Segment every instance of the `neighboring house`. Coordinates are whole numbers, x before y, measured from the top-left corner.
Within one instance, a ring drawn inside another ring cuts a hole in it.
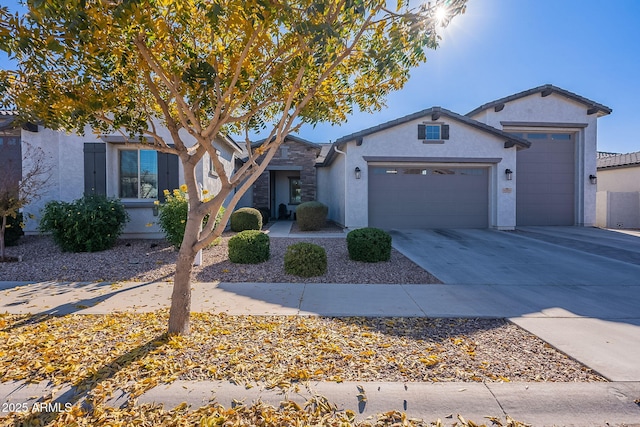
[[[318,168],[318,199],[329,206],[329,218],[348,228],[371,226],[385,228],[491,228],[509,230],[521,225],[595,225],[596,188],[588,178],[596,172],[597,118],[609,114],[612,109],[553,85],[544,85],[485,104],[464,116],[439,107],[434,107],[340,138]]]
[[[640,228],[640,151],[626,154],[604,153],[598,153],[597,170],[597,226],[608,228]]]
[[[79,198],[86,194],[99,194],[121,199],[131,217],[124,230],[123,237],[134,238],[158,238],[163,236],[157,222],[158,210],[153,201],[164,201],[163,191],[177,189],[183,182],[182,167],[177,156],[160,152],[150,149],[146,150],[126,145],[123,137],[119,135],[93,135],[89,129],[85,135],[67,134],[38,126],[29,126],[28,129],[11,130],[18,133],[22,142],[42,147],[52,167],[52,175],[41,198],[24,209],[26,214],[32,214],[36,219],[26,222],[25,233],[36,233],[41,212],[46,202],[54,200],[71,201]],[[242,149],[231,138],[225,137],[218,140],[216,145],[228,175],[234,171],[236,159],[243,158]],[[205,156],[196,169],[196,178],[203,188],[215,195],[222,185],[212,166],[209,156]],[[10,123],[5,123],[5,127],[10,127]],[[166,139],[170,140],[167,132]]]
[[[316,200],[317,196],[316,165],[324,145],[326,150],[329,146],[328,144],[317,144],[291,135],[286,137],[278,151],[265,170],[253,185],[252,198],[250,203],[246,198],[243,203],[257,207],[264,207],[270,210],[272,218],[279,218],[281,214],[279,210],[280,205],[284,205],[287,218],[294,218],[297,205],[303,202]],[[263,140],[252,144],[252,148],[257,148],[265,142]]]

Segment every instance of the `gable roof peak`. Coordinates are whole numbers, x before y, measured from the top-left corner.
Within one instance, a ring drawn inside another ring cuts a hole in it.
[[[519,137],[506,133],[501,130],[475,120],[469,117],[461,115],[442,107],[435,106],[430,108],[390,121],[347,135],[336,140],[334,144],[338,146],[393,127],[415,120],[418,120],[430,116],[432,121],[438,120],[442,115],[467,125],[506,139],[524,148],[529,148],[530,142]]]
[[[600,117],[611,113],[612,109],[596,102],[569,91],[551,84],[545,84],[502,98],[498,99],[482,105],[466,114],[467,117],[472,117],[479,113],[491,108],[497,108],[496,111],[500,111],[503,104],[539,93],[541,97],[546,97],[554,93],[587,106],[587,115],[596,114]]]

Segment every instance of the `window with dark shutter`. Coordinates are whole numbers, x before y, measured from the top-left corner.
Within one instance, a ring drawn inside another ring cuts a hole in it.
[[[449,125],[447,125],[443,124],[442,126],[441,124],[441,139],[446,140],[450,139],[449,138]]]
[[[418,127],[418,138],[419,140],[423,140],[426,139],[426,125],[422,124],[419,124]]]

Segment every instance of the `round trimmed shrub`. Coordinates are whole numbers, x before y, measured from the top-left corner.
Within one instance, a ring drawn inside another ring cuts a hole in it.
[[[371,262],[387,261],[390,259],[392,238],[390,234],[380,229],[368,227],[354,230],[348,233],[346,238],[348,251],[350,259],[358,261]]]
[[[8,216],[7,219],[5,231],[4,240],[6,246],[11,246],[16,245],[18,241],[24,234],[23,228],[24,226],[22,213],[17,213],[16,217]],[[0,216],[0,222],[2,219]]]
[[[298,276],[305,277],[321,276],[325,274],[327,270],[327,259],[324,247],[310,243],[302,242],[288,246],[284,256],[284,265],[286,273]]]
[[[261,213],[262,219],[262,223],[263,225],[268,223],[271,215],[271,212],[269,208],[267,207],[258,207],[254,209],[256,209]]]
[[[257,264],[268,260],[270,256],[270,243],[269,236],[257,230],[245,230],[230,238],[228,244],[229,260],[234,263],[247,264]]]
[[[299,205],[296,209],[296,220],[301,231],[316,231],[321,229],[325,225],[328,212],[328,207],[320,202],[316,201],[312,201],[308,202],[305,202]]]
[[[45,205],[44,214],[40,222],[40,230],[52,233],[54,241],[64,252],[92,252],[105,250],[112,247],[123,230],[125,225],[129,218],[124,206],[118,199],[112,199],[98,195],[89,195],[70,203],[55,201],[50,202]]]
[[[241,208],[233,212],[230,217],[230,226],[232,231],[239,232],[247,230],[262,230],[262,214],[257,209],[245,207],[246,208]]]

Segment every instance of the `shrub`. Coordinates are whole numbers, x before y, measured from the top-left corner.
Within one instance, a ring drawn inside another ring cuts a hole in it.
[[[43,217],[40,222],[40,230],[51,232],[54,240],[63,251],[78,252],[94,252],[112,248],[129,218],[123,205],[118,199],[110,199],[104,196],[92,195],[86,196],[71,203],[54,201],[46,204]]]
[[[263,225],[268,223],[271,216],[271,212],[269,208],[267,207],[257,207],[256,209],[261,213],[262,219],[262,223]]]
[[[262,215],[257,209],[245,207],[246,208],[241,208],[233,212],[230,217],[230,226],[232,231],[239,232],[247,230],[262,230]]]
[[[296,210],[296,220],[301,231],[315,231],[320,229],[325,225],[328,212],[328,207],[320,202],[314,201],[306,202],[299,205]]]
[[[184,236],[188,214],[188,201],[187,192],[182,188],[173,190],[171,193],[167,190],[164,191],[165,199],[165,203],[160,206],[159,211],[159,223],[160,227],[164,233],[167,241],[174,246],[176,250],[180,249]],[[222,206],[216,216],[215,224],[212,226],[215,227],[219,224],[225,210]],[[208,222],[209,214],[203,219],[203,229]]]
[[[327,270],[327,259],[325,250],[323,247],[310,243],[301,242],[288,246],[284,258],[284,265],[286,273],[298,276],[305,277],[321,276],[325,274]]]
[[[375,228],[361,228],[349,232],[346,239],[349,256],[352,260],[368,262],[388,261],[390,258],[392,238],[390,234],[382,230]]]
[[[6,226],[4,240],[6,246],[11,246],[16,245],[18,241],[24,234],[23,228],[24,226],[22,213],[17,213],[16,217],[8,216]],[[0,216],[0,222],[2,219]]]
[[[245,230],[230,238],[228,244],[229,260],[234,263],[247,264],[257,264],[268,260],[270,256],[270,243],[269,236],[258,230]]]

